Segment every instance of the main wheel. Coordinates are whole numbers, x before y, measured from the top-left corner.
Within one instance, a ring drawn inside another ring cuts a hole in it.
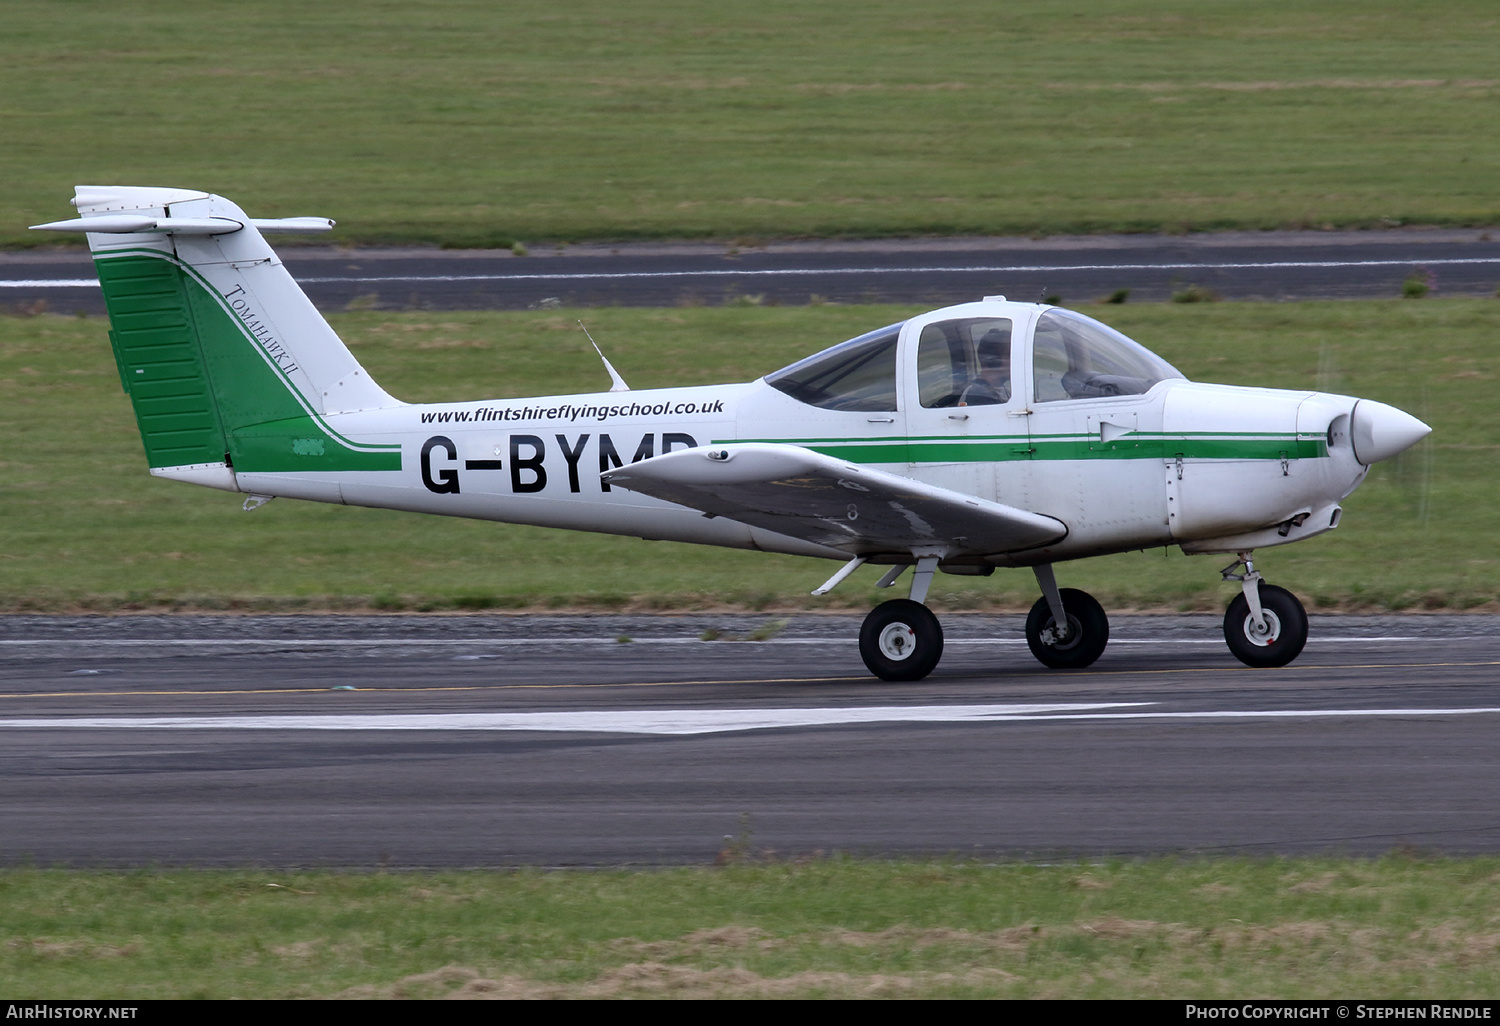
[[[913,681],[925,677],[935,668],[941,658],[944,640],[939,621],[926,606],[910,600],[898,599],[885,602],[873,609],[863,623],[860,634],[860,653],[867,667],[879,678],[890,681]]]
[[[1068,623],[1067,633],[1057,632],[1055,620],[1044,596],[1033,606],[1026,620],[1026,639],[1033,655],[1047,667],[1062,669],[1079,669],[1089,666],[1103,653],[1108,641],[1108,619],[1101,605],[1088,593],[1074,589],[1060,589],[1060,595]]]
[[[1224,622],[1225,640],[1231,652],[1246,665],[1261,668],[1286,666],[1302,652],[1308,636],[1308,623],[1304,607],[1294,595],[1285,589],[1260,583],[1259,596],[1266,623],[1264,629],[1258,629],[1252,618],[1247,600],[1241,593],[1229,605]]]

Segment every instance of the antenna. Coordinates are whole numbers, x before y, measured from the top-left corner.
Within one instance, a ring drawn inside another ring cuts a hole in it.
[[[611,392],[630,391],[629,387],[604,355],[580,318],[578,323],[598,355],[599,355],[612,381]]]

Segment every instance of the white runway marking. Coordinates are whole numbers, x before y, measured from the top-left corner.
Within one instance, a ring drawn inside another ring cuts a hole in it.
[[[510,713],[426,714],[365,714],[309,716],[95,717],[0,720],[0,729],[70,728],[74,729],[357,730],[423,730],[585,732],[658,735],[690,735],[721,732],[880,723],[1030,722],[1068,720],[1210,719],[1287,719],[1462,716],[1500,713],[1500,707],[1427,709],[1415,708],[1318,710],[1141,711],[1098,711],[1136,709],[1156,703],[1083,703],[1075,704],[946,705],[825,708],[565,711]]]
[[[189,729],[406,730],[564,731],[653,734],[694,734],[714,732],[879,722],[954,722],[1020,718],[1041,714],[1139,706],[1147,703],[1048,704],[901,706],[823,708],[651,710],[604,710],[509,713],[327,715],[323,716],[119,717],[0,720],[0,728],[35,727]]]
[[[742,644],[759,646],[853,644],[855,637],[773,638],[755,641],[722,638],[712,641],[690,638],[633,638],[628,642],[621,642],[615,637],[545,637],[486,639],[418,638],[317,639],[297,638],[245,639],[0,639],[0,648],[54,646],[80,649],[115,648],[207,647],[276,648],[445,647],[503,647],[571,644],[576,645],[641,646],[664,645],[710,645],[721,646]],[[1110,638],[1109,645],[1224,645],[1222,638],[1168,638],[1148,639]],[[1416,636],[1347,636],[1315,639],[1316,644],[1387,642],[1410,642],[1424,639]],[[1024,638],[1011,638],[948,638],[944,646],[1024,646]],[[1482,636],[1456,636],[1444,638],[1445,642],[1473,640]]]

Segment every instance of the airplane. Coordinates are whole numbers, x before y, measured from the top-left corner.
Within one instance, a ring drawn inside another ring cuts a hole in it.
[[[421,405],[397,401],[369,376],[300,289],[263,236],[329,231],[328,218],[254,219],[219,195],[179,189],[79,186],[73,202],[80,217],[32,227],[87,234],[111,322],[110,340],[154,476],[244,494],[246,510],[281,497],[822,557],[844,564],[814,594],[827,593],[865,564],[883,567],[882,589],[913,569],[907,596],[876,605],[860,627],[859,648],[867,668],[884,681],[919,681],[936,667],[944,650],[941,624],[925,603],[935,572],[986,577],[999,568],[1031,568],[1042,594],[1025,620],[1027,646],[1045,667],[1076,670],[1094,663],[1109,641],[1107,613],[1086,591],[1057,587],[1054,563],[1174,544],[1187,554],[1231,553],[1221,578],[1241,584],[1223,619],[1226,644],[1249,667],[1284,667],[1301,653],[1309,631],[1304,607],[1290,591],[1264,583],[1253,552],[1311,538],[1339,527],[1343,501],[1372,466],[1428,436],[1429,426],[1390,405],[1350,396],[1191,382],[1164,360],[1119,332],[1074,310],[989,296],[880,327],[747,383],[631,391],[605,358],[610,391]]]

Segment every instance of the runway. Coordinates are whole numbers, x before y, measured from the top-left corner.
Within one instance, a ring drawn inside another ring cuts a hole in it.
[[[1500,244],[1489,231],[1393,230],[1356,232],[1251,232],[1174,236],[1119,236],[800,242],[744,247],[706,244],[539,247],[524,257],[506,251],[400,250],[287,247],[281,252],[287,266],[320,309],[521,309],[551,306],[662,306],[734,303],[892,302],[944,305],[1001,293],[1013,299],[1086,303],[1127,290],[1131,301],[1163,301],[1194,286],[1227,299],[1283,300],[1400,297],[1403,280],[1416,273],[1431,283],[1434,295],[1493,296],[1500,281]],[[0,307],[102,314],[103,302],[88,255],[79,250],[0,254]]]
[[[865,673],[854,642],[858,616],[690,616],[214,617],[0,617],[0,859],[4,864],[408,867],[710,864],[727,848],[793,857],[830,852],[1036,859],[1182,853],[1380,853],[1398,849],[1459,853],[1500,851],[1500,815],[1493,798],[1500,775],[1500,616],[1314,617],[1309,648],[1291,668],[1250,671],[1227,654],[1215,616],[1115,616],[1108,651],[1088,672],[1044,671],[1025,650],[1020,617],[945,615],[946,653],[935,675],[919,684],[883,684]]]

